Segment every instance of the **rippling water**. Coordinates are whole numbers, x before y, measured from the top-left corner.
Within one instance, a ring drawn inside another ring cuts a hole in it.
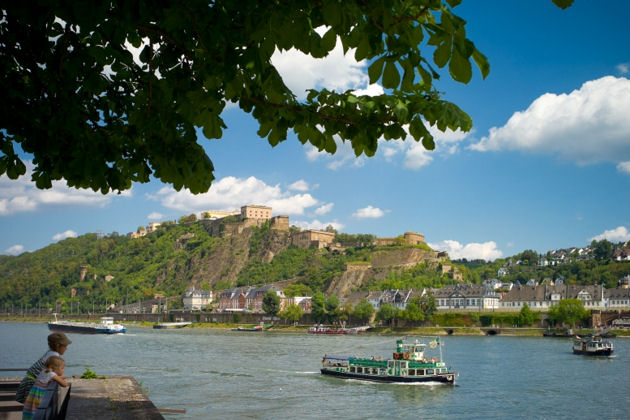
[[[65,356],[67,362],[66,375],[81,375],[87,366],[98,374],[132,374],[149,393],[151,399],[158,408],[186,409],[186,414],[173,415],[166,418],[299,419],[342,418],[346,419],[417,418],[447,419],[572,418],[630,419],[630,339],[615,339],[615,356],[610,358],[593,358],[572,355],[570,339],[500,337],[443,337],[445,362],[460,373],[456,386],[385,384],[346,380],[319,375],[322,354],[345,354],[361,356],[389,356],[394,351],[396,336],[320,336],[305,334],[256,333],[189,329],[157,330],[131,327],[125,335],[69,335],[73,342]],[[0,323],[0,367],[27,367],[45,351],[48,332],[45,324]]]

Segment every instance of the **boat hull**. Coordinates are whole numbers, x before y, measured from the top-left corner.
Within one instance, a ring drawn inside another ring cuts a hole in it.
[[[417,377],[382,375],[368,375],[355,373],[343,372],[321,368],[321,374],[343,378],[390,383],[419,383],[436,382],[455,385],[455,374],[451,373],[445,373],[445,374]]]
[[[112,334],[125,333],[127,328],[117,329],[108,328],[89,326],[90,325],[63,324],[51,322],[48,325],[49,330],[59,332],[69,333],[90,334]]]
[[[611,356],[614,350],[612,349],[604,349],[592,351],[585,350],[581,350],[573,349],[574,354],[590,356]]]
[[[167,323],[157,324],[153,325],[153,329],[172,329],[183,328],[191,324],[191,322],[175,322],[173,323]]]

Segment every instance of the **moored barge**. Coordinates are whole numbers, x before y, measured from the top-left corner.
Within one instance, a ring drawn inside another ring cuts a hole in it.
[[[69,333],[96,334],[111,334],[126,333],[126,327],[120,324],[114,324],[114,317],[101,317],[101,322],[98,323],[63,321],[57,321],[56,316],[55,317],[55,321],[49,322],[48,325],[49,330],[53,331]]]
[[[397,345],[392,359],[361,358],[346,356],[333,356],[325,355],[322,361],[321,374],[329,375],[343,378],[396,383],[411,383],[434,382],[449,384],[454,384],[457,373],[447,368],[441,357],[441,346],[438,337],[429,343],[431,348],[440,347],[440,358],[427,359],[424,355],[426,344],[418,342],[412,343],[405,343],[403,339],[397,340]]]

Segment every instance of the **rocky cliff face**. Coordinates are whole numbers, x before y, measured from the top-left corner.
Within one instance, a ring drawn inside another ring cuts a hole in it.
[[[217,244],[209,255],[200,256],[188,259],[184,268],[178,264],[168,268],[178,276],[188,277],[188,287],[193,286],[199,288],[208,283],[212,288],[220,282],[224,285],[235,285],[240,273],[252,258],[270,264],[276,256],[291,246],[290,234],[286,231],[269,230],[262,234],[249,227],[243,225],[233,224],[230,228],[221,232],[221,238],[217,238]],[[371,265],[350,266],[347,271],[333,278],[326,288],[324,293],[345,296],[369,282],[385,279],[388,273],[410,267],[423,262],[438,263],[437,252],[415,248],[397,248],[376,250],[371,256]],[[212,229],[213,236],[220,232],[214,225]],[[185,240],[191,238],[179,238],[178,243],[185,245]],[[300,277],[288,280],[289,283],[299,281]],[[305,272],[309,272],[309,267],[305,267]],[[311,270],[319,268],[310,266]],[[179,279],[185,281],[184,277]]]
[[[412,266],[422,262],[437,262],[438,260],[436,251],[413,248],[402,248],[404,249],[381,250],[372,253],[371,260],[373,267],[389,267]]]

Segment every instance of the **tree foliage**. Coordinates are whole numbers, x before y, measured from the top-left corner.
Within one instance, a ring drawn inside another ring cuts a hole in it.
[[[575,327],[576,323],[580,323],[586,321],[590,315],[589,311],[584,308],[582,302],[578,299],[561,299],[558,304],[551,307],[548,312],[549,321],[553,324],[567,324]]]
[[[521,309],[518,316],[518,326],[523,327],[521,326],[526,326],[531,325],[539,319],[539,314],[532,311],[526,303],[525,303]]]
[[[227,127],[220,114],[231,101],[259,122],[258,134],[274,146],[285,140],[292,129],[299,141],[334,154],[336,150],[335,136],[351,144],[356,155],[374,156],[379,139],[404,139],[408,133],[428,149],[434,149],[434,141],[426,126],[467,131],[473,126],[470,117],[456,105],[443,99],[433,83],[443,68],[456,82],[469,83],[474,63],[485,79],[489,72],[489,62],[466,35],[466,22],[452,11],[459,0],[335,1],[286,0],[277,6],[255,0],[209,2],[204,0],[189,0],[184,5],[144,0],[133,2],[99,2],[52,0],[33,5],[27,2],[5,2],[0,21],[0,85],[4,96],[0,106],[0,173],[15,179],[27,170],[15,147],[33,155],[32,177],[38,188],[50,188],[52,180],[65,179],[70,186],[98,191],[125,190],[134,182],[148,182],[151,176],[194,193],[207,191],[215,177],[213,164],[197,140],[199,128],[207,139],[220,139]],[[328,55],[338,41],[345,51],[353,49],[356,60],[369,60],[369,82],[380,83],[389,92],[378,96],[360,96],[350,91],[311,90],[303,101],[288,89],[270,59],[275,51],[294,49],[318,58]],[[129,45],[140,50],[137,58],[132,55]]]
[[[387,303],[381,306],[377,312],[376,319],[380,321],[384,321],[388,322],[392,327],[396,319],[400,317],[400,310],[392,305]]]
[[[362,322],[368,322],[371,318],[374,313],[374,307],[366,299],[362,299],[354,308],[352,315],[353,317]]]
[[[275,291],[271,290],[268,290],[263,297],[262,308],[265,313],[273,316],[277,314],[280,310],[281,300]]]
[[[300,306],[295,304],[287,305],[287,308],[279,312],[278,315],[281,319],[283,319],[292,323],[298,322],[301,318],[303,314],[302,310]]]

